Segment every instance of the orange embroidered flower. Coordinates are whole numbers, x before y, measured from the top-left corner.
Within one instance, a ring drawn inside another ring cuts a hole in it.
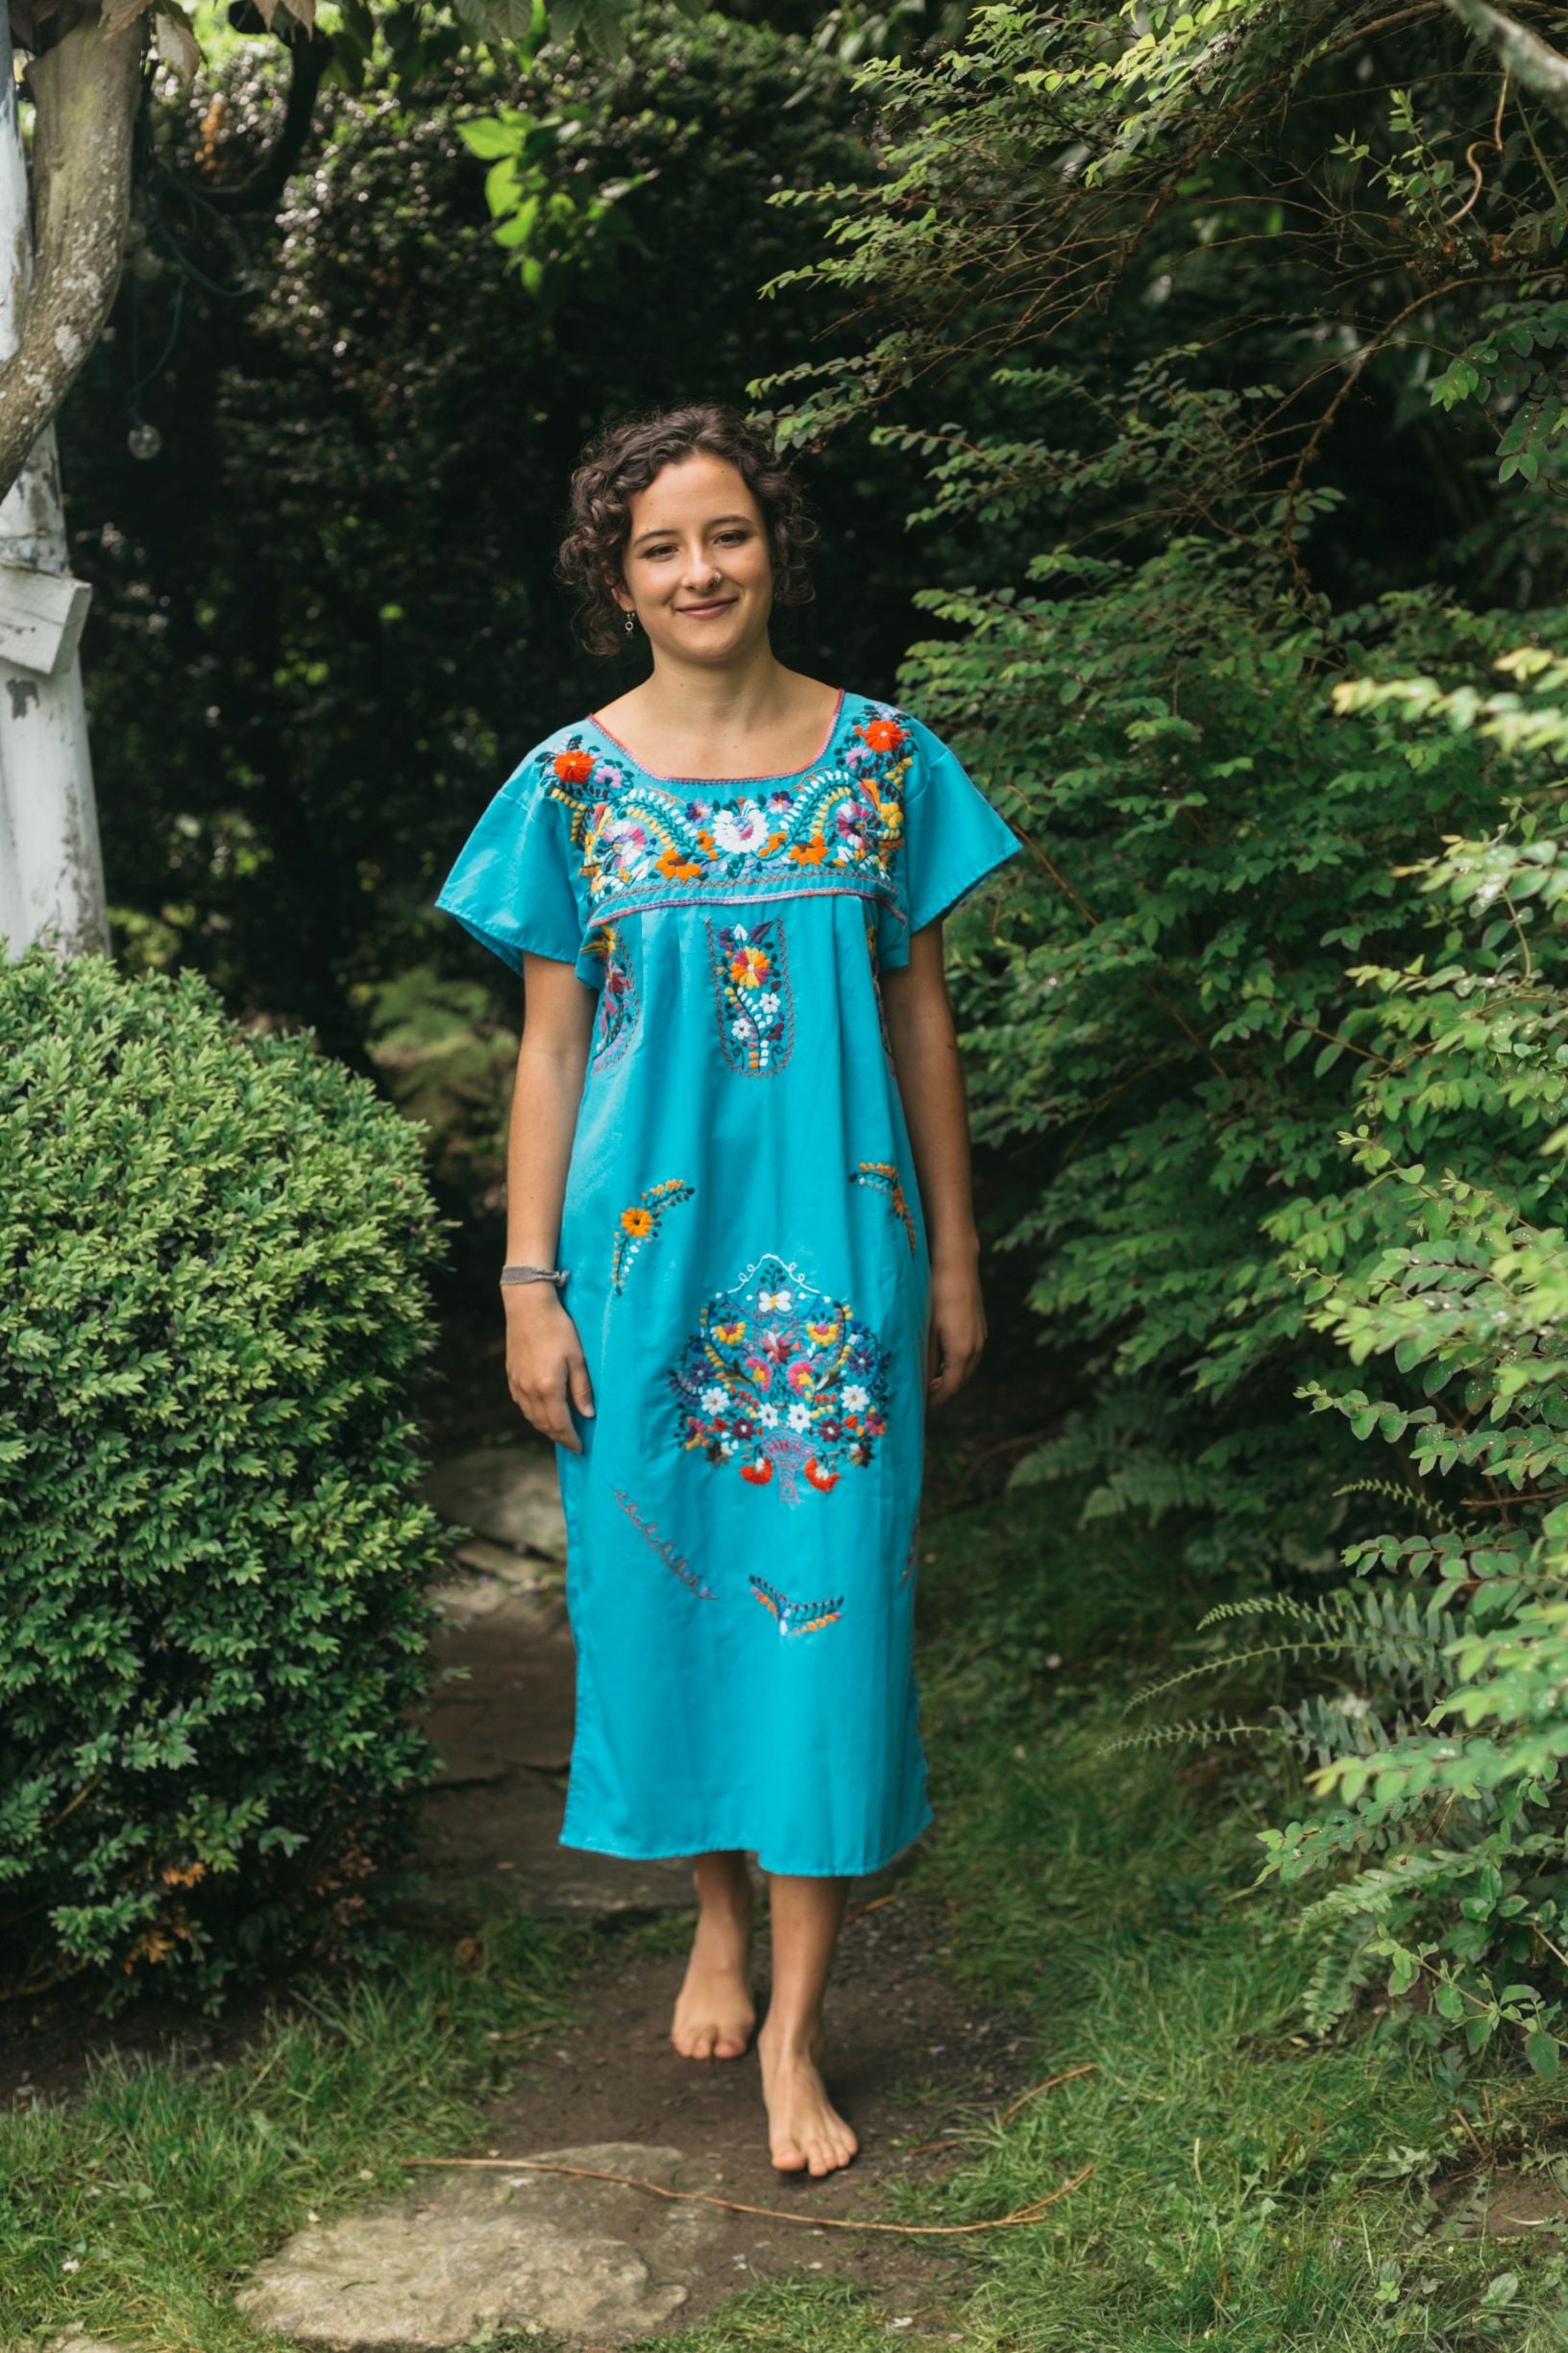
[[[710,831],[704,828],[698,830],[697,839],[705,855],[711,859],[715,854],[716,846],[714,837]]]
[[[876,719],[856,729],[871,749],[878,752],[894,751],[905,739],[905,730],[892,720]]]
[[[782,846],[787,839],[787,832],[780,830],[769,835],[760,855],[771,855]]]
[[[579,785],[587,781],[593,772],[594,760],[592,753],[581,749],[569,749],[554,755],[552,764],[558,778],[565,783]]]
[[[798,862],[819,865],[822,863],[826,854],[826,842],[820,836],[810,842],[792,845],[790,854],[793,859]]]
[[[623,1228],[628,1235],[640,1238],[646,1237],[651,1230],[653,1221],[650,1212],[647,1208],[632,1206],[622,1212],[620,1222]]]
[[[700,875],[701,870],[699,866],[685,858],[678,847],[673,845],[663,850],[656,861],[657,870],[669,879],[694,879]]]
[[[738,950],[729,964],[730,977],[738,988],[754,989],[764,986],[772,972],[772,959],[761,949],[751,945]]]
[[[822,1492],[829,1491],[838,1482],[840,1474],[823,1469],[814,1457],[806,1459],[802,1467],[804,1476],[813,1488]]]
[[[764,1457],[750,1463],[743,1463],[740,1467],[743,1478],[755,1484],[762,1485],[768,1483],[773,1477],[773,1463],[770,1458]]]

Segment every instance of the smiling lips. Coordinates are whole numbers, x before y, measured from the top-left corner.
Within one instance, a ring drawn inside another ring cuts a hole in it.
[[[735,600],[719,600],[702,604],[675,609],[685,615],[704,615],[727,609],[734,603]]]

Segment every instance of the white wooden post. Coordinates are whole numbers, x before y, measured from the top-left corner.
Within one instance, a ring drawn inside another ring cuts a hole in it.
[[[106,897],[78,646],[91,589],[69,576],[56,437],[52,424],[38,438],[15,485],[0,504],[0,944],[12,959],[37,938],[65,957],[109,947]],[[0,365],[14,354],[33,275],[33,237],[8,12],[0,3],[0,257],[12,257],[9,271],[0,262]]]

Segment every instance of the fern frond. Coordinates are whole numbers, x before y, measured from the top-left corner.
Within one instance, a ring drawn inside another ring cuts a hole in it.
[[[1278,1736],[1279,1727],[1227,1722],[1220,1720],[1189,1720],[1184,1723],[1142,1728],[1096,1744],[1095,1754],[1104,1757],[1132,1748],[1144,1749],[1186,1745],[1195,1741],[1236,1740],[1244,1735],[1260,1734]]]

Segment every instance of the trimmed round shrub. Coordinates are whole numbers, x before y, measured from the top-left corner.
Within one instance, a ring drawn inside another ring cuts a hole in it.
[[[0,1986],[14,1993],[99,1970],[109,2008],[149,1982],[217,2007],[223,1989],[302,1957],[333,1958],[372,1914],[377,1872],[406,1849],[416,1793],[434,1756],[410,1716],[430,1684],[429,1583],[441,1562],[440,1523],[416,1495],[423,1465],[408,1400],[435,1333],[426,1276],[447,1244],[421,1165],[421,1131],[303,1035],[240,1030],[196,973],[127,979],[103,956],[61,964],[37,947],[0,971]]]

